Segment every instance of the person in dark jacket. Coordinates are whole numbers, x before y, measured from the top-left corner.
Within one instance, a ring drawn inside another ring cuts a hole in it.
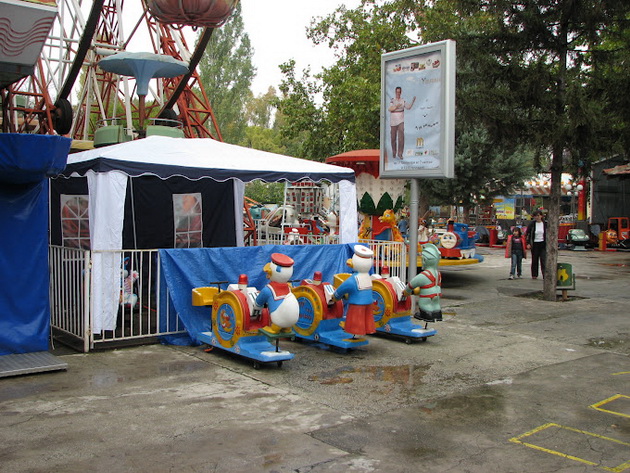
[[[521,279],[522,271],[522,261],[526,256],[526,244],[525,239],[522,235],[520,227],[514,227],[512,235],[509,236],[507,241],[505,257],[507,258],[511,258],[511,267],[509,277],[511,281],[515,276]]]
[[[539,274],[539,264],[544,279],[545,275],[546,243],[547,227],[547,223],[544,221],[542,212],[537,210],[532,213],[533,221],[528,225],[526,234],[527,242],[527,247],[531,249],[531,273],[532,279],[537,279]]]

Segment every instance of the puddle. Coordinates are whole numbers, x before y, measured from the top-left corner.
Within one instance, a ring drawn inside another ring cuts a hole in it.
[[[443,300],[467,300],[470,298],[463,296],[449,294],[451,295],[444,295],[440,298]]]
[[[627,340],[611,339],[607,339],[599,337],[597,338],[593,338],[589,339],[587,345],[592,347],[608,349],[616,349],[626,344]]]
[[[505,392],[504,387],[495,385],[491,386],[486,385],[463,394],[436,400],[421,405],[421,410],[424,414],[431,415],[436,422],[440,418],[448,419],[452,422],[458,419],[462,422],[469,421],[476,422],[480,419],[484,419],[484,422],[500,422],[500,416],[504,411],[505,399]]]
[[[332,371],[323,372],[318,375],[312,375],[308,377],[309,381],[319,382],[324,385],[347,384],[354,382],[355,378],[359,376],[370,381],[384,382],[385,383],[403,385],[407,387],[422,384],[422,380],[431,365],[401,365],[399,366],[373,366],[351,367],[342,367]]]

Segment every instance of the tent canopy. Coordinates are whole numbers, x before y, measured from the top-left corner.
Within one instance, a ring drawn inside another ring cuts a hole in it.
[[[152,136],[147,138],[77,153],[68,157],[68,164],[62,176],[67,178],[86,176],[89,195],[89,223],[90,245],[93,252],[92,273],[94,316],[93,332],[114,329],[118,307],[121,260],[116,251],[122,250],[125,206],[129,182],[136,181],[139,188],[142,179],[153,177],[166,181],[181,178],[208,183],[208,187],[217,187],[217,182],[230,181],[233,197],[229,205],[214,198],[210,204],[232,213],[232,218],[218,223],[225,234],[231,235],[237,246],[243,246],[243,225],[244,183],[259,179],[268,182],[310,180],[316,182],[325,180],[339,184],[340,204],[339,234],[341,243],[352,243],[357,239],[357,208],[354,170],[346,168],[256,150],[223,143],[212,139],[193,139]],[[154,199],[154,207],[158,207],[158,200]]]
[[[143,139],[81,152],[69,156],[68,163],[63,175],[68,176],[74,173],[83,175],[89,170],[100,172],[119,170],[130,176],[153,175],[163,179],[177,175],[192,179],[210,178],[219,181],[234,179],[249,182],[258,179],[268,182],[310,180],[317,182],[323,180],[334,182],[346,181],[355,182],[355,175],[352,169],[237,146],[210,139],[175,138],[159,136],[151,136]]]

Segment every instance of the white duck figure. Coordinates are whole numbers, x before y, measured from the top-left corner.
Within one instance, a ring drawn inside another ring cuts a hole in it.
[[[272,334],[291,332],[291,327],[297,323],[299,318],[299,305],[295,296],[291,291],[291,287],[288,281],[292,278],[294,261],[289,256],[279,253],[273,253],[271,256],[271,261],[265,265],[264,270],[270,282],[261,290],[255,301],[255,309],[260,309],[266,304],[270,313],[271,325],[261,329],[265,332]]]

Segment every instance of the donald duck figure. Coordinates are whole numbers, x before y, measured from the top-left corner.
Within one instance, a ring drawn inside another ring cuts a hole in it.
[[[292,333],[291,327],[296,324],[299,318],[299,305],[295,296],[291,291],[291,287],[288,281],[292,278],[294,261],[291,257],[280,253],[273,253],[271,256],[271,261],[264,266],[264,271],[270,281],[260,292],[256,298],[255,303],[254,310],[259,312],[266,304],[270,313],[271,325],[260,330],[268,335],[278,335],[282,333]]]
[[[354,336],[375,333],[376,329],[373,313],[372,279],[369,272],[373,264],[373,251],[362,245],[355,245],[353,249],[354,251],[352,258],[347,261],[347,265],[354,269],[354,273],[343,282],[336,290],[333,295],[334,299],[338,300],[347,295],[348,301],[344,330]]]

